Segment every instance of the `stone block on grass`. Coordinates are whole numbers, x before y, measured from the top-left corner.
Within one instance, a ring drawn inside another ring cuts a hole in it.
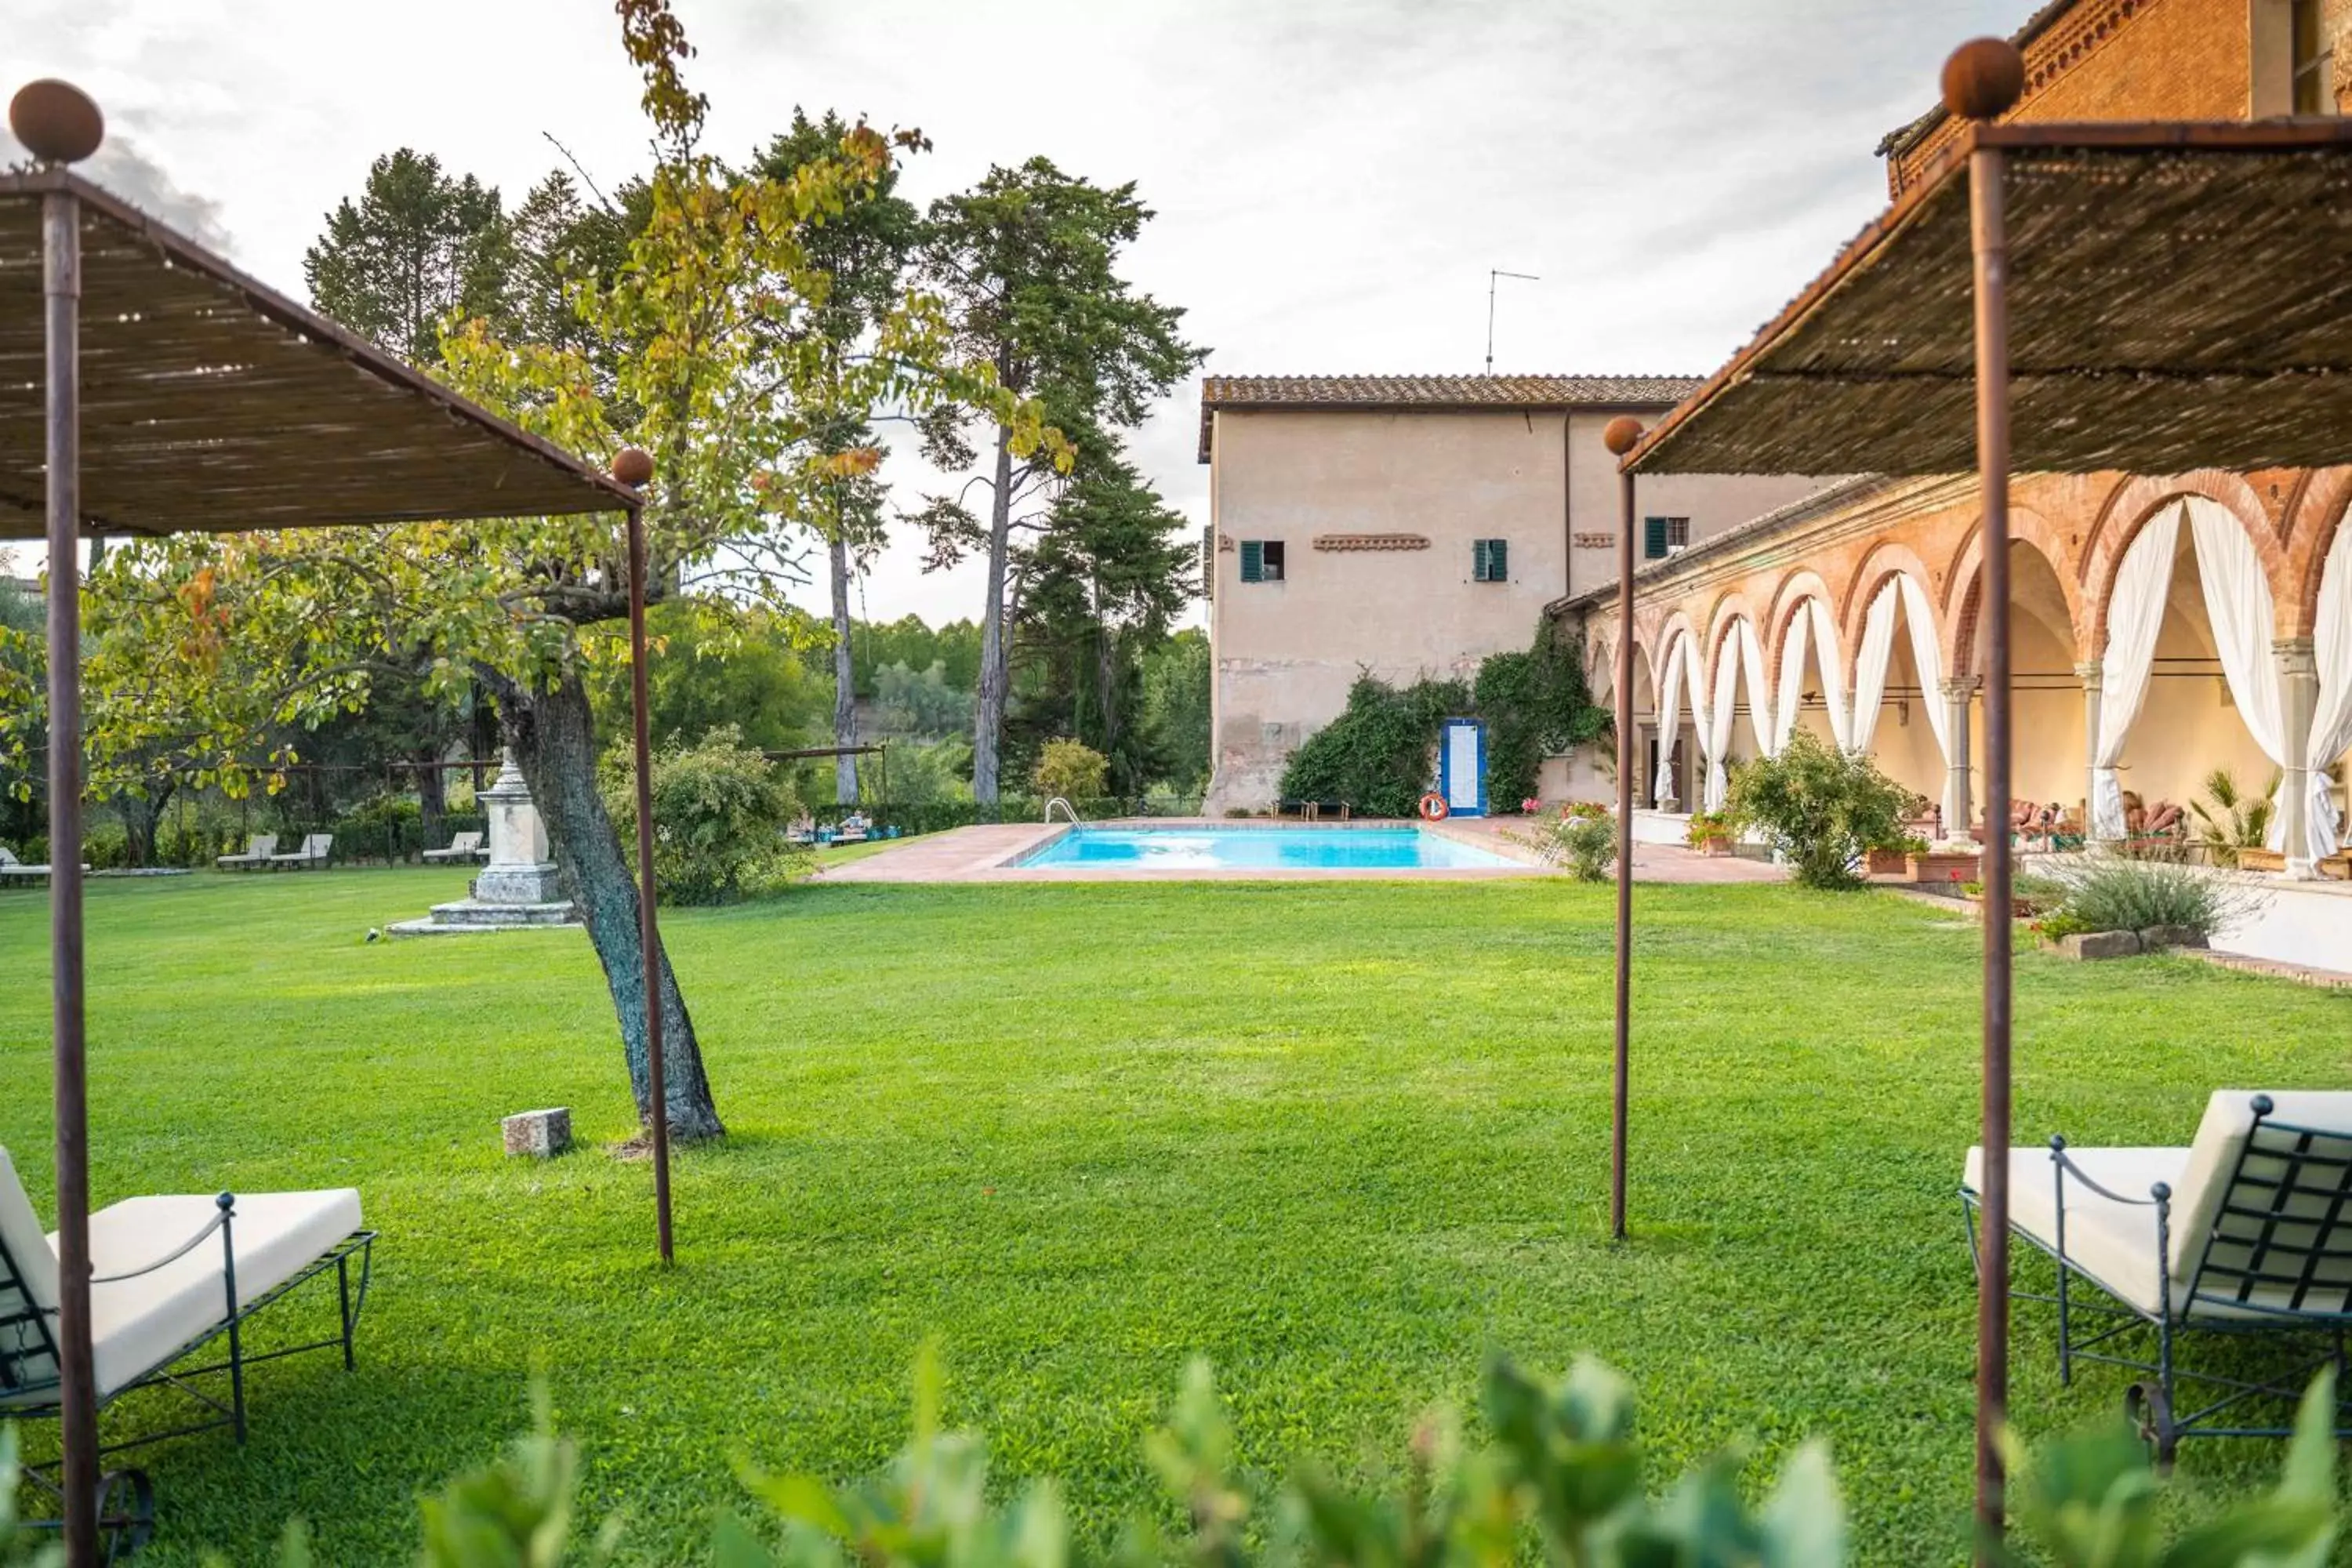
[[[572,1135],[568,1108],[552,1108],[522,1112],[502,1120],[504,1148],[507,1154],[548,1158],[562,1153],[571,1146]]]
[[[2183,926],[2160,925],[2142,929],[2137,934],[2143,952],[2153,952],[2173,948],[2202,949],[2208,945],[2206,937],[2193,928]]]
[[[2073,933],[2062,938],[2058,945],[2059,950],[2065,957],[2087,961],[2113,959],[2139,954],[2142,950],[2139,935],[2130,930]]]

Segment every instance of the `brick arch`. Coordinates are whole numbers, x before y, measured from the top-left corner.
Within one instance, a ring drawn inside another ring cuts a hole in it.
[[[1796,607],[1810,598],[1820,597],[1829,607],[1835,621],[1840,601],[1819,574],[1809,568],[1799,567],[1786,574],[1774,591],[1766,620],[1760,627],[1768,670],[1779,671],[1789,624]],[[1832,651],[1843,667],[1848,640],[1841,631],[1839,647]],[[1816,653],[1825,668],[1829,663],[1828,656]]]
[[[2323,586],[2326,563],[2340,531],[2352,521],[2352,468],[2315,471],[2301,496],[2300,515],[2290,536],[2297,542],[2294,554],[2303,562],[2294,599],[2279,598],[2281,626],[2277,635],[2283,637],[2310,635],[2315,631],[2318,599]]]
[[[1922,557],[1907,543],[1890,538],[1873,543],[1853,573],[1840,619],[1846,659],[1848,690],[1852,690],[1857,675],[1864,623],[1871,605],[1885,584],[1895,577],[1907,575],[1919,585],[1929,606],[1939,645],[1942,637],[1942,617],[1937,615],[1936,577]]]
[[[1720,665],[1732,628],[1742,619],[1759,627],[1762,623],[1752,608],[1745,593],[1734,587],[1718,595],[1709,613],[1704,649],[1708,674],[1707,686],[1710,692],[1714,689],[1715,672]]]
[[[2236,518],[2255,547],[2273,599],[2274,623],[2291,621],[2301,603],[2301,581],[2291,566],[2280,532],[2252,486],[2242,475],[2208,468],[2179,476],[2134,478],[2121,483],[2103,508],[2084,553],[2080,574],[2084,587],[2088,613],[2078,621],[2078,647],[2091,651],[2079,657],[2095,657],[2106,641],[2106,611],[2126,554],[2147,523],[2168,506],[2193,496],[2221,504]],[[2274,625],[2279,636],[2297,635]]]
[[[1938,650],[1947,677],[1971,676],[1974,672],[1965,652],[1972,643],[1979,601],[1983,531],[1980,519],[1969,527],[1954,556],[1948,581],[1938,635]],[[2013,506],[2009,516],[2011,543],[2022,542],[2034,547],[2052,569],[2064,600],[2078,662],[2088,641],[2084,593],[2074,563],[2074,552],[2066,546],[2063,534],[2036,511]]]

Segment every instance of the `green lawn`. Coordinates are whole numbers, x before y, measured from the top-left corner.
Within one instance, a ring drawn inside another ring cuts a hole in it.
[[[1490,1346],[1554,1369],[1589,1350],[1632,1373],[1662,1467],[1748,1438],[1770,1460],[1808,1433],[1832,1440],[1866,1563],[1954,1561],[1969,1489],[1972,1297],[1953,1188],[1976,1112],[1977,932],[1887,896],[1819,897],[1776,886],[1643,890],[1631,1247],[1605,1245],[1610,894],[1556,882],[803,888],[772,904],[666,920],[732,1138],[678,1162],[678,1269],[654,1268],[649,1172],[603,1152],[630,1127],[615,1026],[586,942],[574,932],[365,945],[362,933],[458,892],[465,872],[348,870],[323,876],[93,883],[89,908],[96,1195],[355,1184],[383,1240],[356,1375],[315,1357],[261,1369],[247,1449],[216,1434],[148,1451],[165,1510],[156,1562],[257,1561],[289,1514],[315,1521],[324,1563],[408,1561],[418,1492],[490,1454],[524,1419],[527,1378],[544,1368],[562,1426],[584,1441],[592,1511],[626,1510],[634,1560],[687,1560],[739,1457],[851,1477],[878,1464],[904,1437],[908,1366],[926,1335],[942,1342],[954,1421],[990,1429],[1002,1474],[1061,1474],[1084,1527],[1105,1534],[1154,1490],[1138,1447],[1195,1352],[1214,1359],[1251,1463],[1380,1464],[1433,1403],[1465,1404]],[[2101,1142],[2184,1142],[2213,1086],[2352,1087],[2352,999],[2168,960],[2071,966],[2034,954],[2019,960],[2018,1130]],[[49,1207],[45,904],[0,893],[0,1136]],[[2114,1407],[2115,1381],[2058,1390],[2042,1318],[2021,1317],[2017,1416],[2030,1434],[2082,1423]],[[588,1148],[545,1167],[499,1157],[501,1113],[568,1103]],[[2193,1509],[2275,1468],[2272,1444],[2189,1449],[2181,1469]]]

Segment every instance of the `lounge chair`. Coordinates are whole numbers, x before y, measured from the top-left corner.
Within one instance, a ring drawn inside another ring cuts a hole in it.
[[[318,833],[306,836],[300,849],[289,853],[270,856],[267,863],[274,869],[325,868],[330,863],[333,841],[332,834]]]
[[[242,1444],[247,1423],[246,1369],[260,1362],[315,1350],[340,1348],[347,1371],[354,1365],[353,1338],[369,1289],[374,1232],[363,1227],[358,1192],[338,1189],[282,1194],[155,1196],[128,1198],[91,1215],[89,1227],[93,1278],[90,1310],[97,1400],[101,1409],[135,1389],[167,1388],[195,1402],[193,1422],[117,1444],[106,1451],[228,1426]],[[59,1411],[58,1350],[55,1335],[58,1267],[54,1237],[45,1236],[5,1149],[0,1147],[0,1417],[49,1417]],[[250,1354],[245,1344],[247,1321],[289,1291],[331,1270],[336,1282],[341,1331],[332,1337]],[[181,1364],[225,1337],[226,1349],[198,1365]],[[56,1498],[52,1479],[33,1470],[26,1477]],[[152,1490],[141,1476],[135,1483],[152,1517]],[[226,1374],[226,1387],[197,1381]]]
[[[0,847],[0,884],[14,882],[28,883],[47,880],[52,868],[47,863],[28,864],[20,861],[6,847]],[[87,862],[80,868],[85,873],[92,869]]]
[[[257,834],[249,837],[247,851],[240,855],[225,855],[215,858],[215,868],[247,870],[267,866],[276,852],[277,836]]]
[[[446,848],[423,851],[422,858],[425,862],[446,863],[477,858],[482,852],[484,834],[477,831],[457,833]]]
[[[2071,1383],[2075,1361],[2117,1364],[2148,1375],[2127,1392],[2126,1404],[2163,1464],[2189,1436],[2286,1436],[2305,1382],[2336,1357],[2352,1319],[2352,1093],[2225,1090],[2212,1094],[2191,1145],[2180,1148],[2073,1148],[2062,1138],[2010,1151],[2011,1231],[2055,1264],[2054,1293],[2013,1292],[2016,1297],[2056,1304],[2061,1381]],[[2224,1373],[2182,1366],[2183,1339],[2222,1333],[2308,1338],[2310,1352],[2262,1376],[2233,1357]],[[1984,1156],[1969,1150],[1961,1194],[1974,1249]],[[2209,1401],[2184,1411],[2179,1396],[2183,1383],[2211,1392]],[[2352,1436],[2346,1405],[2338,1405],[2338,1436]]]

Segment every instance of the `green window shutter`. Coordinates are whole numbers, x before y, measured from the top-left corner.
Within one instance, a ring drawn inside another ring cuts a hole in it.
[[[1245,540],[1240,545],[1240,576],[1243,583],[1261,583],[1264,579],[1264,542]]]
[[[1488,580],[1495,582],[1508,582],[1507,556],[1507,541],[1501,539],[1487,541]]]
[[[1645,521],[1644,554],[1647,559],[1662,559],[1667,552],[1667,520],[1663,517],[1647,517]]]
[[[1489,542],[1482,538],[1473,541],[1473,559],[1474,581],[1483,583],[1490,580],[1490,563]]]

